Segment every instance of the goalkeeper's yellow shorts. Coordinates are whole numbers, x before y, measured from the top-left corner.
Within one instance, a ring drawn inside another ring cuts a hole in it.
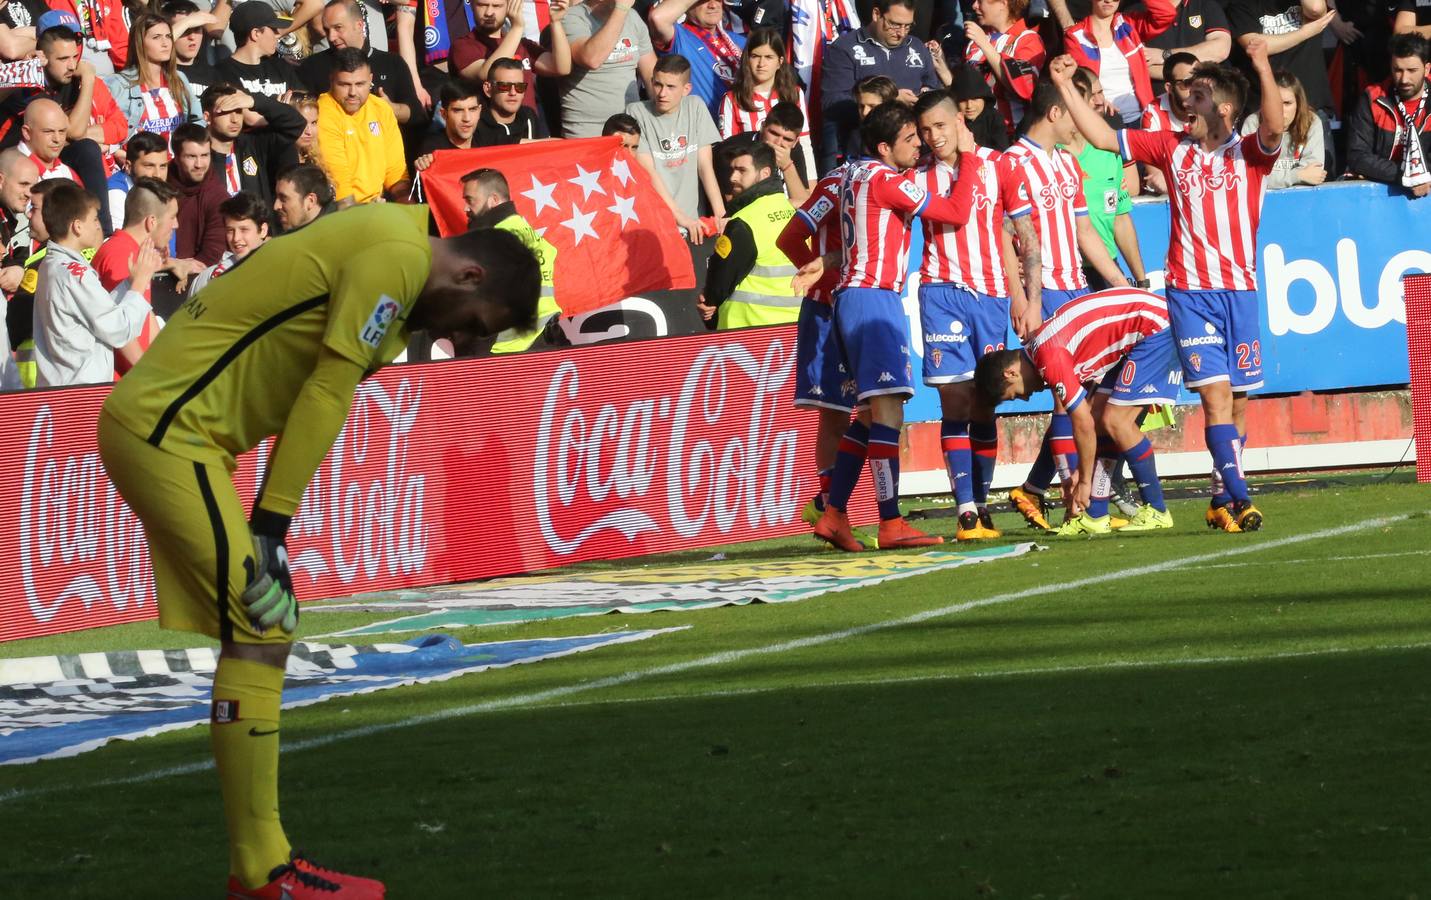
[[[226,468],[181,458],[149,444],[102,411],[98,431],[99,450],[108,475],[129,507],[143,524],[153,566],[160,624],[162,628],[195,632],[224,641],[252,644],[283,644],[292,640],[292,635],[274,627],[262,634],[249,622],[240,597],[250,578],[246,566],[253,566],[252,538],[243,505]]]

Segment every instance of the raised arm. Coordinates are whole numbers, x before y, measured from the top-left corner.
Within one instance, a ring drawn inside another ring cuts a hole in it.
[[[1089,143],[1108,152],[1119,153],[1117,134],[1080,94],[1073,83],[1072,77],[1078,66],[1071,56],[1064,54],[1051,61],[1049,67],[1049,77],[1059,90],[1066,110],[1072,115],[1074,122]],[[1280,96],[1274,89],[1273,96]]]
[[[1270,43],[1265,39],[1254,38],[1244,45],[1254,70],[1258,77],[1261,96],[1259,115],[1258,138],[1263,150],[1275,155],[1280,147],[1285,126],[1279,88],[1269,61]]]
[[[477,81],[486,80],[491,64],[501,58],[515,58],[522,41],[524,30],[522,0],[508,0],[507,29],[498,45],[493,52],[465,67],[460,74],[465,78]]]
[[[626,19],[633,7],[631,0],[616,0],[607,19],[596,32],[589,37],[579,39],[571,42],[570,47],[573,62],[588,69],[597,69],[606,61],[622,32]],[[644,74],[642,80],[648,80]]]
[[[551,19],[548,32],[550,48],[534,62],[534,69],[538,75],[549,77],[557,77],[569,75],[572,70],[572,57],[571,46],[563,22],[569,5],[568,0],[551,0],[549,7]]]
[[[1266,41],[1268,55],[1275,55],[1291,49],[1321,34],[1331,23],[1337,12],[1333,10],[1315,19],[1304,19],[1304,24],[1294,32],[1280,35],[1265,35],[1253,32],[1240,34],[1237,38],[1239,45],[1246,49],[1251,41],[1259,39]]]
[[[680,19],[697,0],[665,0],[649,10],[648,25],[653,42],[658,50],[665,52],[670,50],[675,37],[675,30]]]

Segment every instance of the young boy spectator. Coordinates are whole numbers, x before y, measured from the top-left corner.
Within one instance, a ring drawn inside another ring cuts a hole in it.
[[[474,137],[482,111],[482,90],[474,83],[463,78],[457,78],[444,83],[439,92],[444,131],[440,133],[428,135],[421,147],[421,155],[414,162],[414,168],[421,172],[431,165],[433,153],[438,150],[459,149],[471,149],[474,145]]]
[[[604,124],[600,136],[618,135],[621,139],[623,148],[635,155],[640,149],[640,125],[633,117],[625,113],[618,113],[610,117]]]
[[[629,104],[627,111],[640,125],[643,145],[636,158],[653,177],[654,184],[693,243],[701,241],[700,195],[703,190],[712,212],[718,218],[724,217],[724,205],[713,167],[712,147],[720,138],[708,108],[702,100],[691,96],[690,65],[682,56],[670,55],[661,58],[655,65],[651,81],[652,100]]]
[[[512,58],[497,59],[491,64],[484,88],[487,101],[479,116],[473,144],[481,147],[513,144],[549,137],[545,125],[532,109],[524,104],[523,98],[528,91],[528,86],[522,75],[522,64]]]
[[[167,248],[174,234],[178,213],[178,193],[166,183],[152,178],[140,178],[128,193],[124,205],[125,216],[124,225],[102,244],[93,259],[92,264],[105,290],[113,291],[123,282],[130,279],[132,267],[146,241],[156,248]],[[158,332],[159,322],[152,316],[140,335],[116,356],[116,371],[120,374],[127,372],[132,361],[146,350]],[[133,281],[131,287],[142,294],[153,307],[152,281]]]
[[[219,263],[206,269],[195,278],[189,289],[190,296],[195,295],[214,278],[217,278],[269,239],[269,216],[267,206],[261,198],[248,192],[241,192],[226,200],[221,206],[225,227],[226,253]]]
[[[103,237],[99,213],[99,201],[76,184],[56,187],[45,202],[43,217],[49,238],[35,299],[34,321],[37,386],[46,387],[99,383],[113,380],[114,351],[124,347],[140,335],[151,312],[147,300],[130,284],[146,284],[158,269],[162,259],[149,241],[142,243],[131,271],[131,281],[121,284],[113,295],[106,291],[82,251],[97,249]]]
[[[247,0],[234,7],[229,22],[236,48],[231,57],[214,67],[219,79],[242,86],[249,94],[262,94],[275,98],[280,97],[300,83],[294,68],[280,60],[277,55],[279,21],[273,7],[263,0]]]

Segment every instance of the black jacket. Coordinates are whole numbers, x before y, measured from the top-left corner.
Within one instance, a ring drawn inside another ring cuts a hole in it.
[[[274,190],[279,173],[299,161],[296,141],[306,127],[306,118],[295,108],[260,94],[254,94],[254,108],[268,123],[266,127],[241,133],[234,142],[233,148],[239,170],[239,184],[241,190],[256,194],[271,206],[274,199]],[[212,154],[212,166],[220,175],[221,181],[225,180],[226,155],[214,150]]]
[[[1392,158],[1396,143],[1398,118],[1395,108],[1397,101],[1394,92],[1385,85],[1374,85],[1363,92],[1347,123],[1348,137],[1347,150],[1349,171],[1367,179],[1399,187],[1401,183],[1402,165],[1400,160]],[[1431,115],[1426,115],[1419,134],[1423,157],[1431,167]],[[1431,113],[1431,96],[1425,102],[1427,110]]]

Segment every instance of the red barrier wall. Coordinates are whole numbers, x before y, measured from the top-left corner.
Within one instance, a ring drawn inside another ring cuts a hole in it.
[[[530,571],[585,560],[623,557],[803,532],[798,511],[815,488],[811,463],[813,418],[792,409],[795,328],[782,327],[518,356],[390,367],[360,386],[348,424],[306,494],[288,542],[298,592],[308,599]],[[12,394],[0,399],[0,505],[9,526],[0,530],[0,641],[155,617],[153,584],[142,534],[103,472],[95,445],[94,424],[108,387]],[[235,480],[244,499],[253,497],[265,447],[242,458]]]

